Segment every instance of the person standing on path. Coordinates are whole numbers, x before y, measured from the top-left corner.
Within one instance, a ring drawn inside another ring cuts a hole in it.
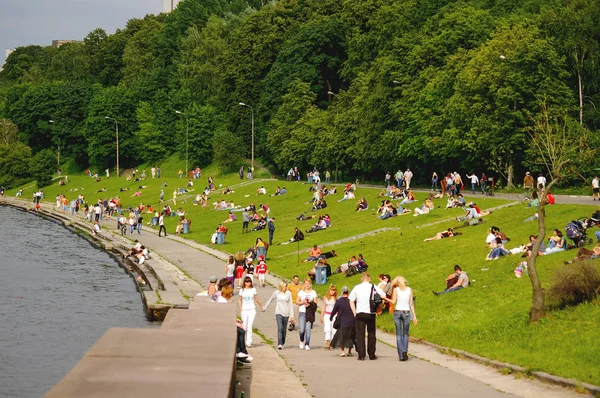
[[[294,309],[292,295],[288,289],[288,284],[283,281],[279,285],[279,290],[273,293],[270,299],[266,303],[262,309],[263,313],[267,309],[272,301],[276,300],[275,316],[276,318],[278,333],[278,349],[282,350],[285,344],[288,320],[294,321]]]
[[[472,190],[472,194],[475,194],[475,189],[476,185],[479,185],[479,180],[475,173],[471,174],[473,175],[467,175],[467,179],[468,177],[471,181]]]
[[[315,310],[318,301],[316,292],[312,288],[312,282],[310,278],[306,278],[304,281],[304,288],[298,292],[296,303],[299,307],[299,314],[298,318],[299,328],[299,335],[300,339],[299,348],[310,352],[310,341],[313,322],[310,322],[307,318],[309,307],[314,304]]]
[[[523,187],[525,191],[525,197],[526,199],[530,199],[530,195],[531,191],[534,187],[534,180],[533,176],[531,176],[530,172],[526,172],[526,174],[523,181]]]
[[[386,172],[385,179],[385,184],[386,188],[390,186],[391,176],[389,172],[390,171]]]
[[[272,246],[273,244],[273,238],[275,230],[275,226],[273,221],[275,221],[275,218],[269,218],[269,222],[268,220],[267,226],[269,237],[269,246]]]
[[[600,199],[600,180],[598,176],[595,176],[591,183],[593,191],[593,200],[595,201],[597,197],[599,201]]]
[[[391,302],[395,303],[395,309],[393,313],[396,330],[396,338],[398,355],[400,361],[408,361],[408,339],[410,322],[412,321],[415,325],[418,323],[414,306],[412,289],[408,286],[405,278],[401,276],[397,276],[392,282],[393,288]]]
[[[409,190],[410,188],[410,184],[413,177],[413,173],[410,170],[410,168],[407,168],[404,174],[404,178],[406,186],[406,189]]]
[[[487,181],[487,176],[484,174],[486,173],[482,173],[480,180],[482,194],[485,195],[486,191]]]
[[[371,361],[376,359],[376,319],[375,308],[371,308],[371,302],[376,292],[382,299],[385,299],[385,293],[380,289],[371,283],[371,278],[369,274],[365,272],[361,277],[362,283],[354,287],[349,296],[351,310],[355,316],[356,320],[356,334],[357,342],[358,360],[365,360],[367,352]],[[367,347],[365,347],[365,328],[368,335]]]
[[[304,287],[299,284],[299,276],[294,274],[292,281],[288,286],[288,289],[292,295],[293,304],[297,303],[297,298],[298,292]],[[299,312],[299,305],[294,305],[294,320],[290,321],[290,331],[295,329],[295,320],[298,320]]]
[[[243,328],[246,332],[246,345],[249,349],[252,345],[252,328],[256,313],[255,301],[261,309],[263,307],[258,298],[256,289],[253,286],[252,278],[246,275],[243,286],[240,290],[239,296],[239,304],[242,322],[243,322]]]
[[[332,348],[341,347],[341,352],[340,357],[344,357],[347,356],[352,357],[352,350],[356,338],[355,333],[355,318],[350,305],[349,297],[349,290],[347,286],[342,286],[342,296],[336,301],[329,318],[332,323],[336,315],[340,322],[340,326],[337,330],[332,340],[331,345]],[[348,354],[345,353],[345,348],[348,348]]]
[[[323,302],[321,310],[321,314],[320,319],[323,326],[325,341],[325,350],[331,350],[331,341],[333,338],[336,331],[333,327],[333,320],[330,316],[332,312],[334,306],[337,300],[337,289],[335,285],[331,284],[328,291],[323,298]]]
[[[234,285],[235,278],[234,278],[236,266],[235,260],[233,256],[229,256],[228,262],[225,264],[226,278],[228,280],[231,282],[232,287],[236,285]],[[242,271],[243,273],[243,269],[242,267]],[[240,277],[241,279],[241,274]]]
[[[329,185],[331,181],[331,174],[328,169],[327,171],[326,169],[325,174],[325,181],[327,185]]]
[[[435,171],[432,173],[431,182],[431,190],[433,191],[437,191],[438,189],[438,182],[439,178],[437,173]]]
[[[165,231],[164,232],[164,236],[166,237],[167,235],[166,226],[165,228],[164,221],[164,213],[161,213],[159,219],[159,232],[158,236],[161,237],[161,232]]]

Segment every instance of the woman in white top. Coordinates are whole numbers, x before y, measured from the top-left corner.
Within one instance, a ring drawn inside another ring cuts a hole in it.
[[[273,293],[270,299],[266,303],[262,309],[263,313],[267,309],[272,301],[276,300],[275,314],[278,331],[278,349],[281,350],[285,344],[287,327],[288,320],[294,321],[293,301],[291,293],[287,288],[287,283],[282,281],[279,286],[279,290]]]
[[[394,320],[396,328],[396,332],[397,348],[400,361],[404,361],[408,360],[408,340],[409,328],[411,320],[415,325],[418,323],[414,306],[412,289],[408,286],[405,278],[401,276],[397,276],[393,281],[393,291],[391,301],[395,303]]]
[[[316,309],[317,301],[317,293],[312,288],[312,282],[310,278],[304,279],[304,288],[298,292],[297,297],[296,304],[299,305],[298,322],[300,339],[299,348],[310,351],[310,343],[311,331],[313,322],[309,322],[307,319],[307,308],[313,303],[315,304],[314,308]],[[315,314],[312,310],[311,313]]]
[[[328,291],[323,298],[323,302],[321,310],[321,314],[320,319],[323,326],[325,337],[325,350],[331,350],[330,345],[336,331],[333,327],[333,323],[335,319],[332,320],[330,316],[332,312],[334,306],[337,299],[337,289],[335,285],[331,284]]]
[[[226,278],[230,281],[232,286],[234,286],[234,276],[236,265],[235,261],[233,256],[229,256],[228,262],[225,265],[226,274]]]
[[[263,307],[258,298],[256,289],[253,287],[252,278],[246,276],[244,280],[243,286],[240,290],[239,297],[240,295],[239,302],[241,316],[244,328],[246,332],[246,346],[251,348],[252,342],[252,327],[256,314],[255,301],[259,306],[259,308]]]

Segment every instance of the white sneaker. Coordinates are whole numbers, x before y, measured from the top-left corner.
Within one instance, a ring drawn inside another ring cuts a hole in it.
[[[310,351],[310,347],[307,345],[306,344],[305,349],[306,351]]]
[[[253,361],[253,357],[249,355],[245,358],[248,362],[252,362]]]
[[[283,349],[282,345],[278,345],[278,349],[281,350]]]
[[[304,342],[300,342],[299,344],[299,348],[302,349],[306,348],[305,347],[305,346]]]
[[[240,352],[236,354],[237,358],[247,358],[249,355],[242,352]]]

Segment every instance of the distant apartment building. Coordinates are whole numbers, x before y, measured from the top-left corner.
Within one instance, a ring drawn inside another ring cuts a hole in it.
[[[182,0],[163,0],[163,11],[164,13],[168,13],[174,10],[178,5],[181,1]]]
[[[55,47],[59,47],[65,44],[74,43],[84,44],[83,43],[85,42],[78,40],[52,40],[52,46]]]
[[[16,50],[14,49],[5,49],[5,60],[0,66],[0,71],[4,70],[3,69],[3,66],[6,61],[10,55],[12,53]]]

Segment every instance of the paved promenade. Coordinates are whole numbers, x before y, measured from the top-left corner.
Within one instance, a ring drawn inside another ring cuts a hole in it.
[[[510,395],[528,397],[576,397],[573,392],[534,381],[505,376],[488,367],[450,356],[440,354],[438,350],[422,344],[410,344],[411,359],[407,362],[398,362],[395,346],[395,336],[378,332],[377,361],[358,362],[355,357],[340,358],[337,351],[325,351],[322,325],[318,323],[314,326],[310,352],[298,349],[299,336],[297,332],[290,332],[284,350],[277,351],[304,385],[309,394],[316,397],[348,396],[358,394],[365,397],[377,390],[377,395],[386,394],[409,393],[411,397],[433,397],[437,396],[452,397],[490,397]],[[141,242],[166,259],[179,267],[191,277],[205,286],[211,275],[223,277],[226,254],[209,247],[171,235],[160,238],[152,231],[147,230],[139,237]],[[276,341],[276,325],[273,306],[264,313],[258,312],[254,326],[258,331],[272,341]],[[267,284],[267,288],[258,288],[260,301],[265,303],[275,289]],[[268,382],[277,385],[279,377],[275,371],[270,382],[263,377],[252,376],[254,384]],[[268,390],[272,397],[288,397],[287,388]],[[253,349],[264,350],[267,345],[256,335]],[[280,279],[270,275],[267,280],[270,285],[277,286]],[[252,368],[259,372],[269,367],[256,363]],[[227,245],[218,247],[235,253],[238,248]],[[104,228],[114,228],[114,221],[104,222]],[[260,361],[263,355],[257,356],[256,361]],[[279,372],[287,371],[279,367]]]

